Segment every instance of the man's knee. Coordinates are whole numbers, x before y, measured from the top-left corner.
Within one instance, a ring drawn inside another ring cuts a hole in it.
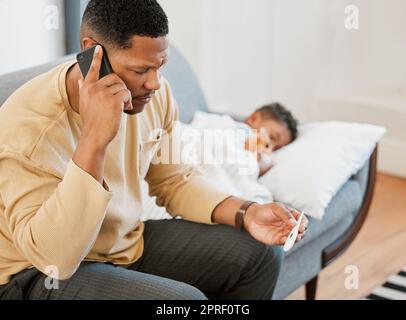
[[[282,248],[278,246],[274,246],[266,245],[252,238],[249,234],[245,234],[243,237],[239,237],[238,241],[238,245],[233,248],[237,251],[232,255],[238,259],[240,267],[249,270],[257,269],[255,270],[263,269],[270,273],[279,274],[284,256]]]
[[[236,230],[228,234],[229,238],[224,241],[223,245],[227,251],[225,258],[222,262],[223,273],[227,271],[229,281],[226,283],[231,286],[226,288],[225,292],[233,292],[232,296],[227,296],[227,298],[240,299],[271,299],[280,272],[283,259],[283,251],[281,247],[266,245],[254,239],[247,233]]]
[[[265,262],[273,268],[275,274],[279,274],[280,272],[284,256],[283,252],[282,247],[278,246],[267,246],[266,251],[266,253]]]
[[[178,283],[177,288],[175,293],[172,289],[170,294],[172,295],[171,299],[174,300],[207,300],[207,297],[200,290],[193,286],[189,285],[185,283]]]

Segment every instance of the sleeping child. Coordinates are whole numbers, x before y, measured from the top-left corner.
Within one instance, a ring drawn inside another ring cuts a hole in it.
[[[229,116],[197,111],[191,124],[179,124],[178,128],[182,143],[180,150],[182,161],[196,166],[209,181],[221,186],[222,190],[238,197],[243,197],[259,203],[273,202],[273,197],[270,191],[263,185],[258,182],[258,178],[270,170],[272,166],[272,152],[284,147],[296,139],[297,135],[297,121],[285,107],[278,103],[274,103],[259,108],[243,121],[237,121]],[[151,197],[145,203],[145,215],[141,218],[144,220],[170,218],[163,208],[156,207],[155,202]],[[230,162],[226,155],[221,161],[207,161],[207,159],[215,159],[219,149],[225,154],[231,154],[235,157]],[[235,143],[223,138],[232,132],[236,138]],[[144,194],[148,198],[146,185]],[[214,143],[207,143],[208,140],[214,140]],[[197,139],[189,139],[193,135]],[[207,139],[209,135],[213,139]]]
[[[237,127],[245,129],[247,133],[244,145],[245,150],[247,150],[256,154],[259,166],[259,175],[261,176],[271,169],[272,166],[271,157],[272,152],[277,150],[289,144],[295,140],[297,136],[297,122],[291,113],[282,105],[278,103],[271,103],[260,108],[253,113],[243,122],[237,122]],[[252,130],[257,130],[257,134],[252,134]]]

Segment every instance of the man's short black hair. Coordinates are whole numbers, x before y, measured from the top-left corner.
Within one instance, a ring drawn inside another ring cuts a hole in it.
[[[83,16],[81,32],[83,36],[92,36],[97,37],[97,40],[118,49],[126,49],[131,48],[130,38],[136,35],[154,38],[162,37],[167,35],[169,31],[167,16],[162,8],[156,0],[91,0],[88,4]]]
[[[281,123],[285,124],[288,128],[290,132],[292,137],[292,141],[296,140],[298,133],[297,127],[298,123],[297,120],[293,117],[292,113],[279,103],[272,103],[262,107],[257,110],[264,119],[272,119]]]

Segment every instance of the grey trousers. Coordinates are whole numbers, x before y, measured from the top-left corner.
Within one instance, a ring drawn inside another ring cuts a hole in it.
[[[219,299],[223,300],[234,299],[271,299],[280,269],[283,255],[280,247],[267,246],[258,242],[245,232],[223,225],[212,226],[180,220],[146,221],[144,237],[145,245],[143,256],[135,263],[126,267],[103,263],[83,262],[73,276],[67,280],[59,281],[57,289],[47,289],[45,283],[50,279],[35,268],[26,270],[14,276],[9,283],[0,287],[0,299],[93,299],[190,300]]]

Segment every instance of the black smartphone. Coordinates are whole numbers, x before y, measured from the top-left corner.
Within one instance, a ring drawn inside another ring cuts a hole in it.
[[[77,60],[83,76],[83,78],[86,78],[86,76],[89,70],[93,60],[94,54],[95,48],[96,50],[96,45],[86,50],[85,50],[77,55]],[[113,73],[113,71],[107,56],[106,52],[103,47],[103,56],[101,65],[100,69],[99,78],[100,79],[109,74]]]

